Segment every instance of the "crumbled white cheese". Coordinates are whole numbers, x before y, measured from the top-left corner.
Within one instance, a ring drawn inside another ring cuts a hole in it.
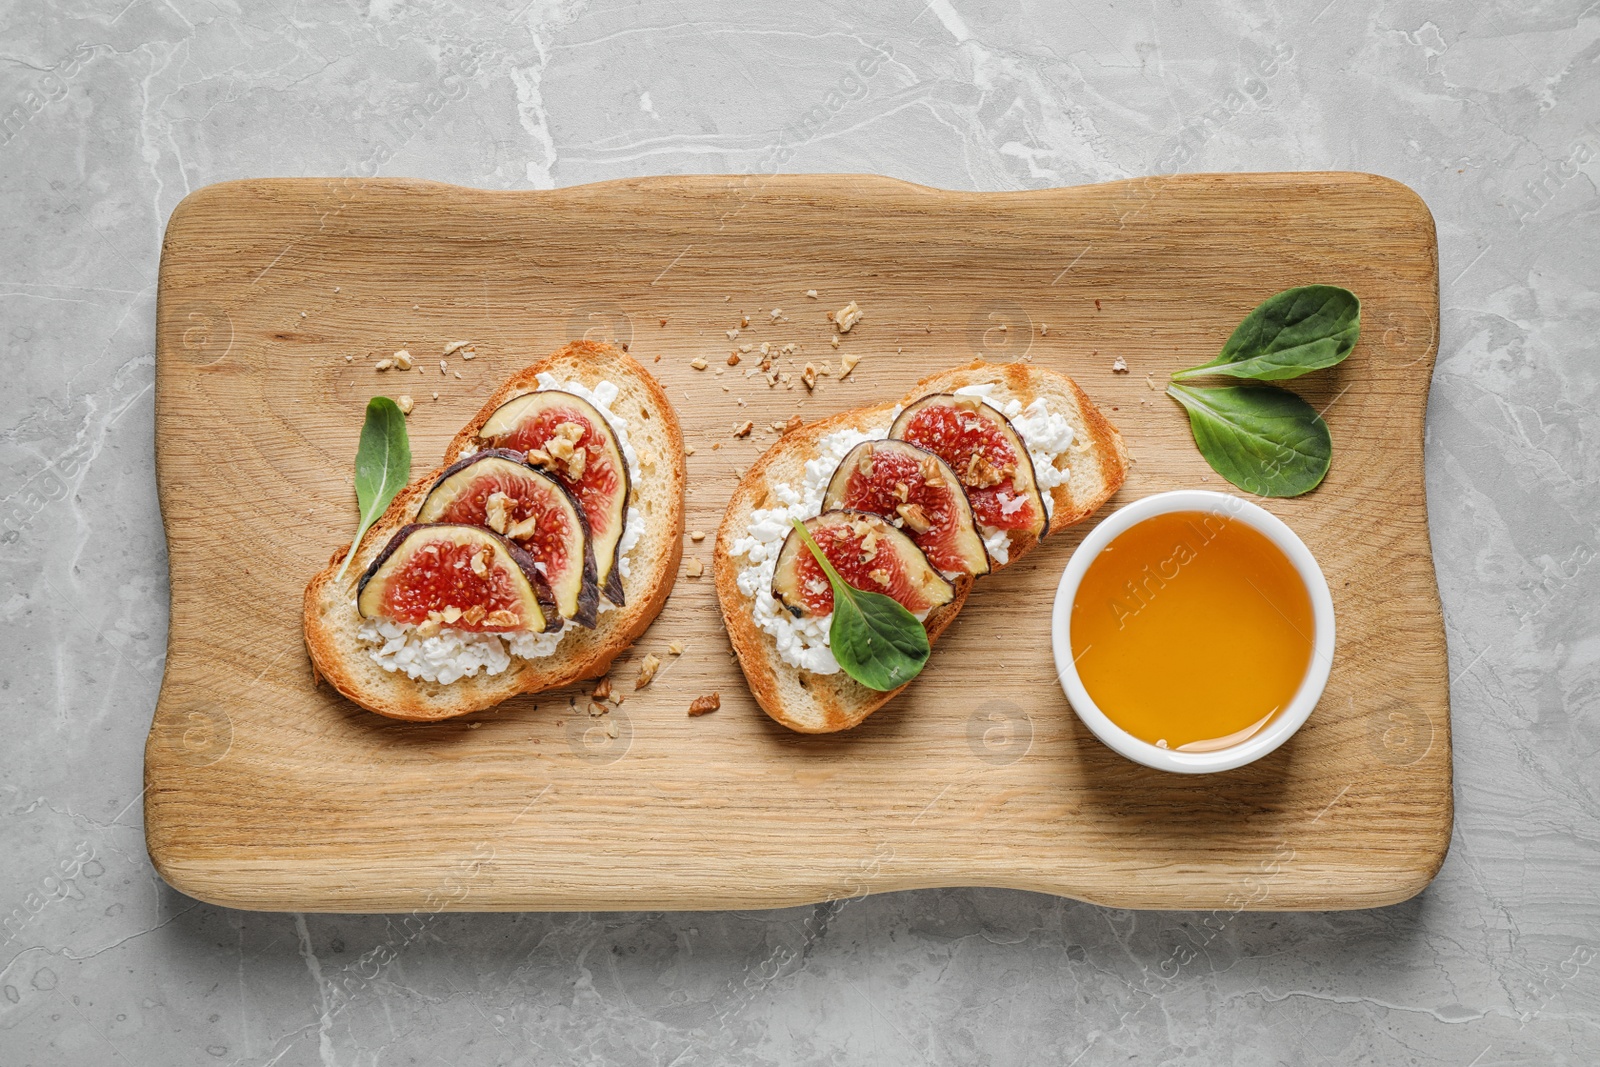
[[[819,454],[805,465],[802,485],[781,483],[771,486],[770,495],[780,506],[752,511],[748,535],[734,541],[730,552],[750,560],[739,572],[735,583],[743,595],[754,600],[753,614],[758,627],[774,638],[781,661],[816,674],[836,674],[840,669],[827,644],[831,616],[796,618],[772,595],[771,588],[777,557],[795,519],[803,521],[820,514],[822,498],[838,464],[851,449],[864,441],[883,439],[901,410],[898,406],[889,414],[889,422],[865,432],[849,429],[827,435],[818,442]],[[1007,416],[1029,451],[1048,515],[1053,505],[1049,489],[1068,481],[1071,472],[1055,467],[1055,461],[1072,446],[1074,432],[1067,420],[1038,399],[1025,407],[1015,398],[1002,403],[992,397],[996,384],[960,387],[956,394],[977,396]],[[1000,565],[1009,562],[1009,532],[985,527],[981,532],[987,551]]]
[[[442,626],[436,636],[420,638],[414,626],[381,619],[364,621],[357,634],[358,640],[370,646],[369,654],[379,666],[390,672],[401,671],[413,679],[449,684],[463,677],[474,677],[481,671],[490,678],[504,672],[510,665],[510,655],[529,660],[546,657],[554,653],[561,639],[575,625],[569,622],[558,632],[475,632]]]
[[[436,637],[418,638],[412,627],[385,620],[367,620],[358,631],[357,639],[370,647],[369,654],[384,670],[405,672],[409,677],[447,684],[483,671],[490,676],[501,674],[510,665],[509,655],[532,660],[554,654],[564,635],[577,627],[570,621],[555,632],[476,633],[444,627]],[[579,396],[600,411],[613,430],[634,484],[641,480],[640,462],[628,434],[628,422],[610,408],[621,392],[615,383],[604,379],[591,389],[576,381],[562,381],[548,372],[537,375],[539,390],[555,389]],[[631,575],[630,554],[641,540],[645,518],[637,508],[629,505],[624,531],[617,545],[617,570],[625,578]],[[603,595],[598,606],[601,613],[616,609]],[[463,456],[477,453],[478,447],[471,442],[462,451]],[[535,563],[544,574],[544,563]]]
[[[991,527],[982,527],[981,534],[986,550],[996,563],[1003,565],[1009,563],[1009,549],[1010,539],[1009,532]]]

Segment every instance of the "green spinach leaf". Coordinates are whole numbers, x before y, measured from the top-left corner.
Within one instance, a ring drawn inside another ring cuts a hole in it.
[[[355,483],[360,519],[351,547],[335,579],[336,583],[342,579],[365,534],[409,479],[411,455],[405,417],[393,400],[383,396],[371,398],[367,406],[355,462]]]
[[[1215,360],[1174,374],[1175,381],[1211,374],[1268,381],[1289,379],[1339,363],[1346,358],[1358,340],[1360,329],[1360,302],[1349,290],[1327,285],[1311,285],[1282,291],[1257,306],[1236,328]]]
[[[890,691],[914,679],[923,668],[932,650],[924,627],[914,614],[887,595],[853,588],[840,577],[802,522],[794,520],[793,525],[829,579],[835,601],[829,635],[831,651],[842,669],[855,681],[879,692]]]
[[[1253,385],[1198,389],[1172,384],[1166,391],[1187,410],[1196,444],[1211,467],[1234,485],[1258,496],[1291,497],[1307,493],[1322,481],[1331,463],[1331,435],[1322,417],[1299,396],[1279,387]]]

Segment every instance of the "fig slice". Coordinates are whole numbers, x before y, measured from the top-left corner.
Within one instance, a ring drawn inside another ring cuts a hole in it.
[[[920,613],[949,602],[954,596],[954,586],[934,568],[912,540],[880,516],[862,510],[838,508],[806,521],[804,525],[842,579],[853,588],[886,594],[913,613]],[[833,610],[833,592],[828,577],[797,532],[792,529],[779,551],[772,586],[774,596],[796,617],[829,615]]]
[[[890,438],[901,439],[937,455],[950,466],[966,491],[978,527],[1033,534],[1042,539],[1048,531],[1048,516],[1026,445],[1008,419],[999,410],[976,396],[941,393],[922,397],[905,408],[890,429]]]
[[[934,454],[900,440],[877,440],[860,443],[843,458],[830,480],[822,505],[824,511],[838,507],[852,508],[880,515],[908,536],[923,552],[929,563],[946,576],[987,574],[990,568],[988,556],[963,487],[948,464]]]
[[[505,536],[529,553],[550,588],[558,614],[585,627],[596,625],[599,594],[595,562],[584,511],[572,493],[552,474],[526,466],[521,453],[491,448],[461,460],[446,469],[431,488],[414,520],[419,523],[454,523],[484,526]]]
[[[563,623],[554,612],[548,589],[531,556],[511,541],[483,527],[461,524],[410,524],[401,528],[363,574],[357,588],[357,609],[364,618],[381,618],[419,626],[436,623],[474,632],[541,631],[559,628]]]
[[[617,546],[624,532],[631,486],[629,470],[613,428],[597,408],[584,399],[564,391],[549,389],[517,396],[493,412],[477,435],[495,448],[525,453],[527,465],[552,473],[578,499],[588,522],[599,585],[612,603],[622,607],[624,599],[620,572],[615,568]]]

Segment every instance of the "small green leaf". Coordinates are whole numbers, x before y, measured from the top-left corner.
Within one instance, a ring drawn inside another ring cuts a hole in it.
[[[888,595],[853,588],[840,577],[802,522],[792,521],[804,543],[830,580],[835,603],[829,635],[831,651],[842,669],[858,683],[880,692],[893,690],[917,677],[927,661],[931,650],[925,628],[915,615]]]
[[[1166,391],[1187,410],[1197,447],[1214,470],[1234,485],[1258,496],[1291,497],[1307,493],[1322,481],[1331,463],[1331,435],[1322,417],[1297,395],[1279,387],[1250,385],[1199,389],[1171,384]]]
[[[1337,364],[1346,358],[1356,343],[1360,333],[1360,302],[1352,292],[1335,286],[1313,285],[1286,290],[1269,298],[1248,314],[1228,339],[1219,356],[1211,362],[1176,373],[1172,378],[1177,381],[1208,374],[1267,381],[1288,379]]]
[[[368,403],[355,462],[355,485],[360,515],[360,522],[350,549],[335,579],[336,583],[342,579],[365,534],[409,479],[411,455],[405,417],[393,400],[382,396],[372,398]]]

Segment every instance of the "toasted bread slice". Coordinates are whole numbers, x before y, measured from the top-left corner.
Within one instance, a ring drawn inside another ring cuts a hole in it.
[[[577,341],[508,379],[449,444],[440,465],[404,488],[356,547],[356,557],[339,584],[333,581],[349,547],[335,552],[326,568],[310,581],[304,597],[305,642],[316,674],[360,706],[388,717],[411,720],[438,720],[482,710],[518,694],[538,692],[602,674],[660,612],[675,581],[682,550],[685,472],[683,443],[676,415],[661,386],[631,357],[607,345]],[[633,483],[631,502],[643,517],[642,535],[629,556],[629,572],[622,580],[626,606],[601,612],[595,628],[568,631],[552,655],[531,661],[512,656],[509,668],[495,676],[480,674],[447,683],[428,682],[382,668],[356,636],[363,621],[355,609],[355,590],[361,574],[399,528],[412,520],[441,471],[477,445],[477,432],[496,409],[514,397],[538,389],[537,376],[544,371],[591,388],[607,379],[621,390],[610,408],[627,423],[630,442],[639,457],[642,477]]]
[[[889,425],[895,405],[886,403],[847,412],[789,432],[752,466],[734,492],[718,532],[714,554],[714,574],[725,625],[756,702],[774,719],[801,733],[826,733],[852,728],[906,687],[883,693],[864,687],[842,672],[826,675],[800,670],[781,660],[774,639],[754,622],[754,600],[740,593],[736,577],[748,560],[732,553],[733,544],[748,532],[754,510],[772,506],[771,486],[803,482],[805,464],[819,455],[822,438],[845,428],[865,432]],[[1074,429],[1074,448],[1059,460],[1071,474],[1068,480],[1048,491],[1052,498],[1051,533],[1075,524],[1092,514],[1114,494],[1125,478],[1129,457],[1121,436],[1071,379],[1060,373],[1030,364],[994,364],[978,361],[922,379],[900,402],[904,405],[931,393],[984,384],[996,385],[991,398],[1001,406],[1014,397],[1026,405],[1042,397],[1051,410],[1066,418]],[[930,614],[925,623],[930,642],[935,642],[963,607],[975,579],[958,579],[954,600]],[[1013,535],[1006,566],[1034,547],[1038,538]]]

